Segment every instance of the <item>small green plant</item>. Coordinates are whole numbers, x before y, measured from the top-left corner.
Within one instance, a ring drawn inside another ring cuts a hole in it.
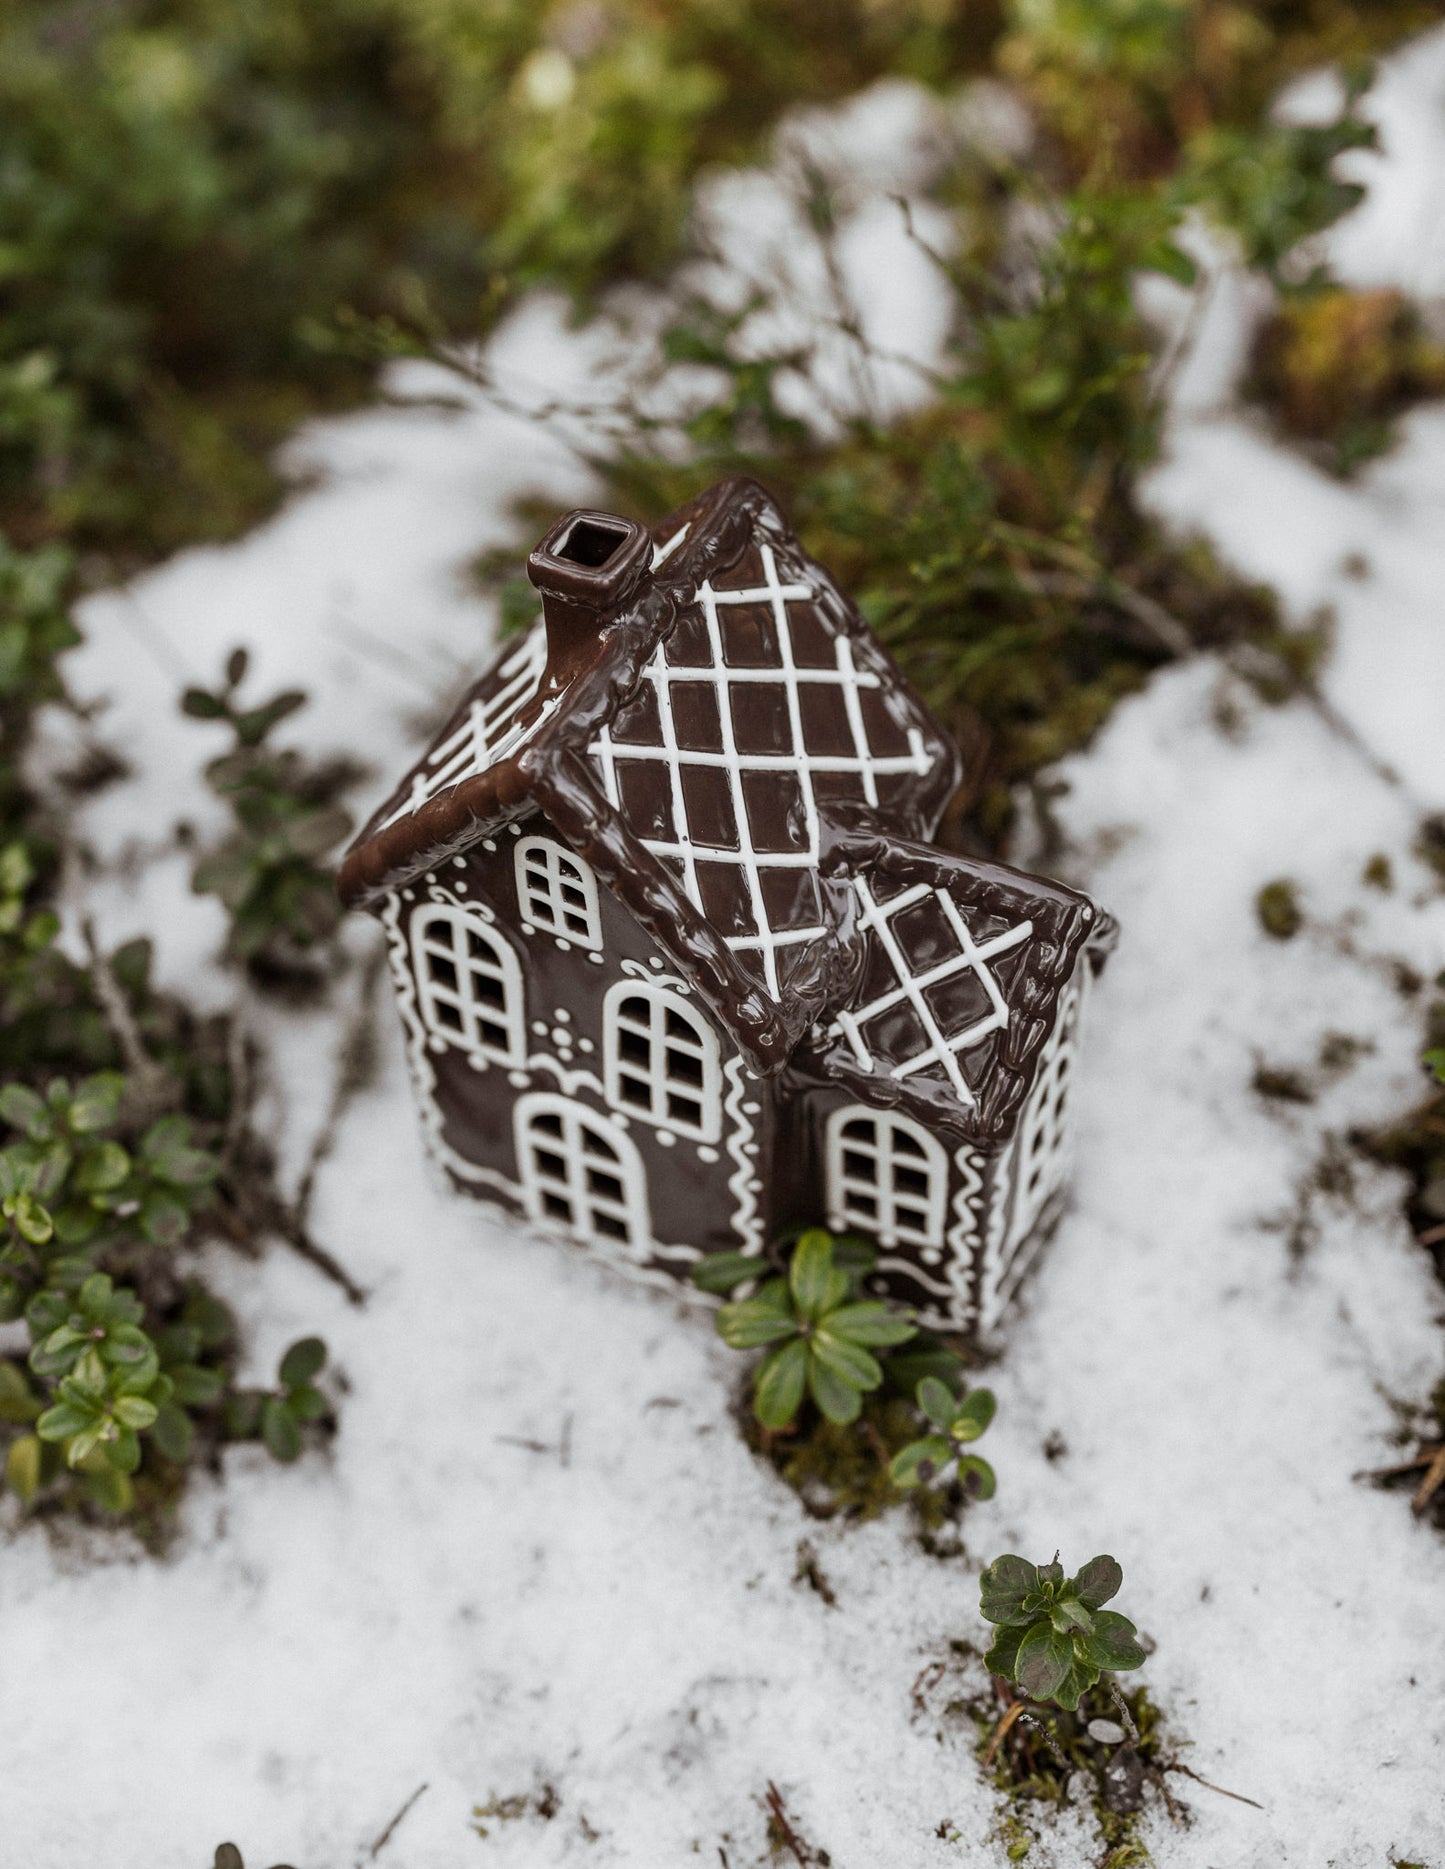
[[[331,876],[321,862],[351,830],[353,820],[338,798],[360,774],[348,761],[311,765],[294,749],[277,750],[267,743],[274,728],[307,703],[304,692],[289,689],[256,706],[240,706],[237,696],[249,668],[248,652],[238,647],[228,659],[223,684],[214,691],[192,686],[183,692],[181,709],[194,720],[227,722],[235,737],[235,747],[206,765],[207,783],[234,813],[235,829],[196,863],[191,884],[197,893],[217,895],[231,917],[225,955],[263,979],[307,974],[307,954],[334,934],[341,912]]]
[[[329,1403],[313,1383],[328,1358],[323,1341],[311,1336],[293,1343],[280,1360],[277,1387],[274,1391],[246,1390],[234,1392],[226,1404],[226,1425],[233,1439],[260,1438],[276,1460],[288,1463],[298,1459],[303,1449],[303,1429],[307,1424],[323,1420],[330,1415]]]
[[[1102,1675],[1139,1667],[1146,1658],[1132,1621],[1102,1606],[1116,1595],[1124,1578],[1116,1559],[1103,1554],[1089,1561],[1075,1576],[1067,1579],[1057,1559],[1039,1567],[1014,1554],[997,1557],[981,1574],[981,1612],[999,1630],[984,1660],[991,1673],[1015,1684],[1032,1700],[1050,1702],[1070,1712],[1078,1707],[1080,1695],[1097,1684]]]
[[[1426,1068],[1432,1072],[1436,1082],[1445,1086],[1445,1047],[1434,1047],[1423,1053],[1422,1062]]]
[[[951,1473],[965,1493],[984,1500],[991,1498],[997,1488],[993,1467],[982,1457],[963,1451],[986,1431],[996,1412],[996,1398],[990,1390],[981,1387],[958,1397],[946,1382],[930,1375],[917,1383],[916,1396],[918,1407],[936,1431],[905,1446],[892,1460],[889,1474],[894,1485],[904,1489],[947,1481]]]
[[[884,1371],[873,1351],[898,1346],[918,1334],[910,1315],[858,1296],[858,1282],[874,1263],[873,1251],[864,1242],[835,1238],[819,1228],[803,1232],[794,1247],[786,1275],[766,1279],[753,1297],[724,1304],[717,1314],[717,1331],[733,1349],[769,1351],[753,1373],[754,1413],[764,1428],[779,1431],[792,1425],[806,1394],[828,1421],[845,1425],[858,1419],[864,1396],[881,1387]],[[706,1290],[729,1290],[760,1275],[758,1260],[731,1254],[703,1261],[694,1277]]]
[[[198,1285],[180,1282],[169,1262],[212,1200],[221,1162],[194,1142],[190,1118],[170,1112],[144,1124],[131,1148],[109,1133],[123,1123],[130,1081],[120,1073],[102,1071],[72,1087],[66,1079],[52,1079],[45,1096],[17,1082],[0,1088],[0,1118],[22,1137],[0,1150],[0,1322],[23,1318],[32,1340],[26,1365],[0,1361],[0,1422],[19,1429],[5,1455],[5,1482],[28,1506],[48,1486],[63,1494],[67,1474],[95,1507],[124,1514],[137,1504],[133,1480],[155,1448],[152,1492],[165,1493],[164,1473],[182,1470],[194,1457],[198,1422],[212,1440],[260,1437],[280,1461],[298,1457],[303,1425],[330,1416],[328,1404],[311,1383],[326,1359],[319,1339],[305,1339],[286,1352],[276,1393],[231,1390],[223,1359],[235,1335],[230,1313]]]

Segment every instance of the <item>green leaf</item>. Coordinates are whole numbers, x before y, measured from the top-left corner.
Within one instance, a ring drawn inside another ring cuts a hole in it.
[[[974,1455],[964,1455],[958,1458],[957,1476],[966,1494],[981,1501],[991,1499],[996,1491],[996,1476],[992,1467],[986,1460]]]
[[[766,1260],[760,1257],[728,1252],[707,1255],[694,1265],[691,1275],[692,1281],[697,1288],[706,1292],[725,1295],[744,1282],[765,1277],[771,1270]]]
[[[1052,1698],[1063,1709],[1072,1712],[1076,1710],[1080,1699],[1098,1680],[1100,1671],[1075,1655],[1064,1678],[1054,1692]]]
[[[75,1187],[83,1193],[103,1193],[115,1188],[125,1181],[130,1171],[130,1158],[126,1150],[117,1142],[106,1140],[87,1148],[81,1156],[75,1175]]]
[[[27,1506],[33,1499],[40,1485],[43,1449],[41,1440],[35,1434],[26,1434],[13,1441],[7,1452],[5,1474],[6,1483]]]
[[[1019,1648],[1016,1666],[1016,1678],[1019,1686],[1033,1699],[1050,1700],[1068,1675],[1074,1659],[1072,1644],[1068,1638],[1060,1634],[1045,1620],[1032,1625],[1025,1634]]]
[[[1121,1567],[1112,1556],[1100,1555],[1091,1560],[1078,1571],[1072,1581],[1072,1587],[1079,1598],[1090,1610],[1097,1610],[1114,1596],[1122,1586],[1123,1576]]]
[[[184,1410],[173,1402],[158,1409],[152,1431],[152,1439],[162,1456],[181,1466],[189,1461],[194,1443],[193,1425]]]
[[[861,1345],[885,1347],[905,1342],[916,1334],[916,1327],[909,1318],[876,1301],[863,1301],[840,1306],[827,1312],[826,1326],[830,1332]]]
[[[22,1192],[4,1203],[5,1208],[17,1231],[29,1244],[42,1245],[48,1243],[53,1233],[53,1220],[46,1208],[28,1192]]]
[[[844,1426],[856,1419],[861,1411],[861,1391],[851,1383],[841,1378],[829,1369],[816,1356],[809,1359],[808,1381],[811,1394],[822,1413],[830,1420]]]
[[[103,1443],[103,1450],[107,1462],[118,1471],[128,1474],[137,1471],[141,1460],[141,1448],[136,1433],[128,1428],[122,1428],[114,1438]]]
[[[811,1344],[814,1359],[833,1376],[859,1390],[870,1391],[881,1385],[882,1371],[878,1362],[867,1350],[856,1344],[833,1336],[829,1324],[817,1328]]]
[[[788,1274],[789,1289],[796,1309],[805,1319],[816,1320],[825,1309],[832,1309],[839,1303],[838,1282],[841,1277],[845,1281],[842,1296],[846,1296],[846,1276],[836,1272],[833,1263],[833,1244],[830,1236],[820,1229],[811,1229],[800,1237],[793,1251]]]
[[[991,1673],[1008,1680],[1014,1680],[1019,1648],[1028,1630],[1028,1625],[1013,1624],[1002,1626],[997,1630],[992,1644],[984,1657],[984,1663]]]
[[[95,1503],[102,1509],[118,1515],[130,1510],[134,1503],[134,1488],[125,1473],[108,1464],[100,1468],[87,1472],[85,1476],[86,1487]]]
[[[775,1289],[766,1288],[752,1299],[722,1305],[717,1313],[716,1326],[719,1335],[734,1349],[749,1349],[776,1343],[797,1333],[797,1322],[786,1305],[786,1291],[781,1281],[775,1281]]]
[[[41,1411],[41,1405],[37,1400],[22,1370],[15,1363],[0,1359],[0,1421],[15,1423],[32,1423]]]
[[[307,1385],[300,1385],[291,1390],[287,1397],[287,1405],[297,1420],[302,1423],[320,1419],[328,1413],[328,1403],[320,1391]]]
[[[993,1420],[996,1410],[996,1398],[991,1390],[980,1388],[969,1393],[957,1406],[948,1428],[953,1439],[966,1444],[981,1437]]]
[[[125,1085],[123,1076],[115,1072],[102,1072],[89,1077],[81,1083],[70,1103],[69,1116],[70,1128],[81,1133],[90,1133],[107,1127],[115,1122]]]
[[[799,1337],[773,1351],[761,1362],[755,1374],[754,1413],[763,1426],[778,1431],[789,1425],[795,1417],[803,1395],[809,1361],[807,1347]]]
[[[224,1391],[224,1377],[220,1371],[197,1364],[185,1363],[170,1366],[166,1372],[172,1381],[175,1400],[186,1407],[203,1407],[213,1405]]]
[[[279,1378],[282,1384],[290,1388],[309,1384],[325,1365],[328,1354],[324,1342],[316,1337],[308,1337],[293,1343],[285,1353],[279,1365]]]
[[[1088,1632],[1095,1624],[1091,1613],[1072,1592],[1068,1592],[1050,1607],[1049,1616],[1053,1627],[1063,1634],[1076,1629]]]
[[[295,1461],[302,1453],[302,1439],[299,1426],[291,1412],[278,1397],[268,1397],[262,1409],[261,1428],[262,1439],[274,1458],[284,1463]]]
[[[113,1401],[111,1413],[122,1425],[133,1430],[149,1428],[157,1418],[157,1408],[151,1401],[139,1396],[119,1396]]]
[[[981,1576],[981,1612],[985,1619],[995,1624],[1008,1624],[1025,1620],[1023,1605],[1025,1598],[1038,1590],[1038,1568],[1016,1554],[1004,1554],[986,1567]]]
[[[842,1272],[855,1282],[873,1270],[877,1262],[877,1248],[870,1242],[856,1235],[835,1235],[833,1239],[833,1262],[836,1269]]]
[[[26,1086],[12,1082],[0,1089],[0,1118],[12,1126],[37,1139],[49,1134],[49,1115],[45,1104],[37,1094]]]
[[[186,1205],[174,1196],[153,1188],[144,1197],[141,1212],[141,1227],[147,1238],[158,1246],[169,1247],[178,1244],[184,1237],[190,1225],[190,1215]]]
[[[214,695],[198,687],[188,687],[183,690],[180,704],[182,712],[190,718],[201,720],[214,720],[226,718],[226,705]]]
[[[93,1412],[70,1402],[59,1402],[41,1414],[36,1425],[36,1432],[42,1440],[59,1442],[85,1431],[95,1419]]]
[[[1433,1072],[1437,1082],[1445,1085],[1445,1046],[1428,1050],[1422,1055],[1422,1063]]]
[[[1145,1650],[1138,1641],[1135,1626],[1130,1620],[1115,1612],[1102,1610],[1096,1617],[1093,1631],[1085,1639],[1085,1651],[1090,1661],[1101,1670],[1116,1671],[1133,1669],[1141,1665],[1146,1658]]]
[[[895,1455],[890,1465],[890,1480],[896,1487],[905,1488],[927,1484],[937,1477],[942,1468],[952,1457],[952,1446],[946,1439],[938,1436],[929,1436],[908,1444]]]
[[[918,1406],[935,1427],[946,1431],[957,1409],[957,1401],[952,1391],[944,1382],[933,1377],[927,1377],[917,1385],[916,1397]]]

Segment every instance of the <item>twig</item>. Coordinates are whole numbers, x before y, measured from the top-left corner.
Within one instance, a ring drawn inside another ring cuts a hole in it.
[[[366,1860],[374,1861],[391,1838],[403,1820],[428,1788],[428,1782],[423,1782],[403,1804],[371,1846]]]
[[[1412,1501],[1412,1513],[1417,1517],[1423,1515],[1435,1494],[1445,1482],[1445,1446],[1442,1446],[1434,1455]]]
[[[1017,1701],[1010,1705],[998,1723],[982,1758],[981,1765],[985,1771],[990,1767],[1000,1745],[1012,1726],[1025,1712],[1024,1702]]]
[[[1417,1236],[1419,1245],[1432,1246],[1445,1240],[1445,1222],[1429,1229]]]
[[[1414,1456],[1407,1460],[1377,1469],[1357,1471],[1352,1477],[1358,1481],[1376,1481],[1396,1477],[1431,1466],[1436,1459],[1445,1454],[1445,1443],[1430,1443],[1422,1446]]]
[[[780,1793],[774,1783],[769,1779],[767,1786],[766,1804],[780,1840],[793,1856],[800,1869],[809,1869],[813,1859],[813,1852],[797,1835],[788,1816]]]
[[[1020,1705],[1020,1719],[1023,1724],[1038,1732],[1056,1762],[1066,1771],[1070,1768],[1070,1763],[1047,1726],[1029,1709]]]
[[[1108,1678],[1109,1690],[1121,1717],[1121,1722],[1130,1741],[1137,1744],[1140,1736],[1139,1731],[1115,1678],[1111,1674]]]
[[[365,1307],[369,1293],[359,1285],[329,1251],[314,1240],[292,1212],[278,1202],[270,1219],[270,1227],[284,1243],[341,1289],[350,1303],[357,1308]]]
[[[81,925],[90,961],[96,999],[120,1050],[131,1082],[127,1085],[127,1098],[139,1124],[159,1115],[176,1103],[179,1087],[173,1075],[147,1053],[128,1000],[115,974],[109,958],[101,950],[92,920],[86,916]]]
[[[910,1695],[916,1712],[923,1713],[925,1705],[925,1696],[942,1678],[946,1670],[946,1662],[935,1660],[922,1669],[912,1685]]]
[[[373,1001],[386,956],[380,944],[370,951],[361,971],[356,1004],[339,1048],[335,1078],[326,1115],[311,1145],[292,1206],[299,1226],[306,1226],[318,1171],[334,1149],[345,1111],[369,1079],[370,1052],[374,1034]]]
[[[1173,1771],[1182,1773],[1205,1788],[1262,1811],[1266,1808],[1257,1801],[1214,1784],[1204,1779],[1188,1766],[1178,1761],[1171,1761],[1162,1765],[1160,1769],[1165,1772]]]

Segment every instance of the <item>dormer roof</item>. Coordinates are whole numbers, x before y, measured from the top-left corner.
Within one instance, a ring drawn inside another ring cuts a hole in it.
[[[767,492],[751,480],[725,481],[650,531],[601,513],[568,515],[529,561],[547,613],[525,638],[505,646],[348,851],[338,885],[349,905],[366,905],[539,809],[657,941],[761,1073],[777,1073],[792,1059],[811,1074],[866,1087],[875,1100],[919,1100],[981,1143],[1002,1138],[1026,1091],[1039,1039],[1082,945],[1101,922],[1082,896],[1036,878],[947,855],[926,843],[960,778],[957,752],[853,605],[799,545]],[[933,977],[951,937],[969,960]],[[956,1023],[977,1013],[977,1037]]]

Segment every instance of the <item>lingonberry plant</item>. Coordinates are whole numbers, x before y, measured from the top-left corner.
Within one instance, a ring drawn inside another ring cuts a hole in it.
[[[304,692],[289,689],[256,706],[241,706],[237,695],[250,667],[247,652],[238,647],[228,659],[223,683],[215,690],[187,687],[180,706],[192,719],[225,722],[234,732],[234,748],[206,765],[209,787],[231,807],[235,829],[196,863],[191,883],[197,893],[217,895],[231,918],[225,953],[263,981],[281,975],[292,980],[309,972],[309,954],[334,933],[341,914],[331,875],[320,863],[350,831],[353,820],[338,799],[360,774],[348,760],[311,764],[295,749],[277,749],[267,743],[275,727],[307,703]]]
[[[873,1264],[872,1251],[861,1242],[838,1240],[819,1228],[800,1235],[784,1276],[767,1278],[752,1297],[724,1304],[717,1314],[717,1331],[733,1348],[768,1350],[753,1374],[755,1415],[763,1426],[776,1431],[790,1426],[807,1394],[828,1420],[844,1425],[858,1418],[864,1396],[881,1386],[884,1371],[874,1351],[898,1346],[918,1334],[910,1314],[859,1296],[859,1280]],[[703,1263],[695,1277],[706,1289],[730,1291],[765,1269],[756,1259],[730,1254]]]
[[[965,1492],[981,1499],[991,1498],[996,1490],[996,1476],[989,1462],[963,1450],[986,1431],[996,1411],[996,1398],[990,1390],[981,1387],[959,1397],[945,1381],[930,1375],[917,1383],[916,1404],[936,1432],[909,1443],[894,1456],[889,1471],[894,1485],[904,1489],[947,1481],[951,1473]]]
[[[1133,1623],[1119,1613],[1101,1607],[1116,1595],[1123,1582],[1122,1568],[1112,1556],[1098,1555],[1067,1580],[1057,1558],[1040,1566],[1009,1553],[994,1560],[981,1575],[981,1613],[999,1629],[984,1661],[991,1672],[1013,1683],[1033,1700],[1051,1702],[1069,1711],[1076,1709],[1081,1695],[1096,1684],[1103,1674],[1136,1668],[1146,1659]]]
[[[328,1404],[310,1383],[326,1359],[318,1339],[302,1340],[283,1357],[278,1391],[232,1391],[222,1357],[233,1335],[229,1313],[197,1285],[186,1291],[165,1263],[211,1199],[221,1163],[211,1151],[195,1146],[190,1119],[171,1112],[148,1123],[131,1149],[109,1134],[122,1120],[127,1078],[103,1071],[72,1087],[65,1079],[52,1079],[44,1097],[19,1082],[0,1088],[0,1117],[23,1137],[0,1152],[0,1320],[24,1319],[32,1341],[26,1365],[0,1361],[0,1420],[19,1428],[6,1453],[5,1481],[27,1505],[46,1487],[73,1475],[93,1504],[115,1513],[135,1505],[133,1478],[145,1459],[144,1437],[171,1468],[182,1468],[193,1457],[197,1418],[224,1439],[261,1438],[279,1460],[294,1460],[302,1449],[302,1424],[328,1416]],[[147,1327],[147,1306],[137,1288],[148,1290],[158,1321]]]

